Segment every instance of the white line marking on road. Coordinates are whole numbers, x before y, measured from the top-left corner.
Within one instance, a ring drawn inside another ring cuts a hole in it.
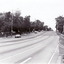
[[[20,64],[24,64],[25,63],[31,59],[33,58],[31,57],[29,57],[29,58],[20,63]]]
[[[18,55],[26,52],[30,50],[32,49],[30,49],[25,51],[24,51],[20,53],[10,56],[0,60],[1,61],[3,61],[12,57]]]
[[[58,46],[57,46],[53,54],[48,63],[49,64],[50,64],[51,61],[57,50]]]

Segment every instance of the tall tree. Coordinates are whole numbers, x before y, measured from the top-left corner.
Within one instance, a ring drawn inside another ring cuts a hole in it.
[[[13,17],[13,30],[17,33],[21,32],[20,33],[22,32],[23,25],[24,25],[23,21],[23,17],[21,16],[19,15],[21,15],[20,11],[16,11],[15,15]]]
[[[25,16],[24,21],[25,30],[30,32],[30,16]]]

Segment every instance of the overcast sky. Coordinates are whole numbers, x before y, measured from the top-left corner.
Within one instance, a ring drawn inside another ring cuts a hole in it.
[[[6,12],[11,11],[15,12],[16,10],[20,10],[21,12],[22,17],[23,16],[30,15],[31,17],[31,21],[38,19],[45,23],[45,25],[47,25],[51,27],[55,30],[55,18],[59,16],[64,16],[64,0],[0,0],[0,12]]]

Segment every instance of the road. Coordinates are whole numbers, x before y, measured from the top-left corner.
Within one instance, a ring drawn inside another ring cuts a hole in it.
[[[45,32],[47,31],[40,31],[42,32],[37,32],[37,34],[33,33],[26,35],[24,35],[20,38],[13,38],[15,37],[9,38],[0,38],[0,64],[50,64],[54,63],[54,64],[58,63],[59,59],[57,58],[59,58],[59,54],[58,47],[59,38],[56,34],[55,32],[51,31]]]

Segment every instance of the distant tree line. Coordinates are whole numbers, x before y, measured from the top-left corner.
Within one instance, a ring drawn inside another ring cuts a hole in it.
[[[38,19],[34,21],[30,21],[30,15],[28,16],[23,17],[21,16],[21,12],[20,11],[16,11],[15,13],[8,12],[4,13],[0,13],[0,33],[4,34],[2,33],[7,34],[9,33],[11,36],[11,33],[15,33],[15,34],[19,33],[20,34],[25,33],[29,33],[33,31],[42,31],[40,30],[48,31],[52,30],[49,26],[49,29],[47,25],[44,25],[44,22],[42,22],[39,20]]]

